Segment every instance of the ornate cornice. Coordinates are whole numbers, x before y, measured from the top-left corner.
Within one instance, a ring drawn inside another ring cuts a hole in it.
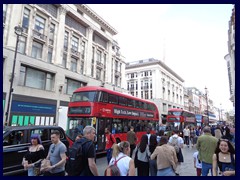
[[[78,4],[78,6],[80,6],[82,8],[92,16],[95,18],[96,18],[97,21],[103,25],[114,35],[116,35],[118,32],[103,19],[95,12],[89,7],[87,5],[83,4]]]

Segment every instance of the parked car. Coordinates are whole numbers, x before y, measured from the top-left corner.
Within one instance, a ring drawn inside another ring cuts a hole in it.
[[[56,130],[60,132],[60,137],[61,141],[65,144],[67,148],[69,147],[69,143],[67,139],[67,137],[64,131],[61,127],[55,126],[34,126],[30,125],[32,126],[7,126],[3,128],[3,176],[14,175],[19,175],[24,173],[27,174],[22,165],[22,160],[27,151],[29,146],[30,146],[30,140],[31,134],[39,134],[41,137],[43,147],[44,145],[45,151],[45,156],[47,156],[48,151],[51,144],[51,132]]]

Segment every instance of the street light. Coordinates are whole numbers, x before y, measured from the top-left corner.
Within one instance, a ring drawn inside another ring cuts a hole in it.
[[[207,117],[208,121],[207,119],[207,125],[209,125],[209,117],[208,104],[208,98],[207,87],[205,87],[205,92],[207,105]]]
[[[9,117],[10,111],[9,113],[12,96],[13,88],[12,89],[14,79],[15,67],[16,61],[17,51],[19,39],[19,36],[21,36],[23,31],[23,28],[19,25],[17,26],[15,26],[15,33],[17,36],[15,51],[14,59],[13,64],[11,77],[10,81],[10,85],[8,98],[7,109],[5,115],[5,125],[9,125]]]

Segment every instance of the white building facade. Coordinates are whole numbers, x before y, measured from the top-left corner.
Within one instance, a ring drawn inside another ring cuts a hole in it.
[[[228,54],[223,58],[226,60],[227,64],[228,73],[229,83],[230,95],[230,99],[233,104],[233,107],[235,107],[235,5],[234,8],[232,10],[232,15],[229,22],[228,39]]]
[[[20,25],[23,29],[23,33],[19,38],[14,77],[11,109],[9,111],[9,118],[4,122],[10,125],[17,125],[40,124],[44,125],[55,124],[61,124],[61,122],[66,121],[67,106],[73,91],[82,86],[90,85],[101,86],[119,91],[124,92],[123,88],[125,80],[125,61],[119,50],[120,48],[114,37],[117,33],[117,31],[86,5],[80,4],[4,4],[3,8],[3,108],[4,113],[6,112],[10,87],[10,82],[15,52],[16,42],[17,37],[14,31],[14,27]]]
[[[126,64],[126,71],[127,89],[129,93],[136,97],[149,100],[155,102],[158,108],[159,112],[161,116],[160,123],[161,123],[162,118],[166,118],[167,113],[168,109],[175,108],[179,108],[184,109],[184,91],[183,86],[184,80],[172,70],[162,62],[158,60],[154,59],[147,59],[145,60],[135,61]]]

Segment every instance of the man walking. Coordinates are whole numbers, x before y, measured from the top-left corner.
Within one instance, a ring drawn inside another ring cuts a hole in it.
[[[207,176],[209,172],[210,169],[211,171],[211,176],[212,174],[212,158],[214,153],[217,146],[218,139],[217,138],[212,136],[210,127],[209,126],[205,126],[203,129],[203,135],[199,136],[196,147],[199,152],[199,159],[202,163],[202,176]]]
[[[43,171],[45,171],[44,176],[65,176],[65,172],[66,154],[67,149],[65,145],[65,144],[60,141],[60,133],[59,131],[55,131],[51,133],[51,139],[52,143],[50,146],[48,154],[46,158],[46,159],[50,160],[51,166],[49,166]]]
[[[189,149],[189,143],[190,131],[188,127],[189,126],[186,126],[183,131],[184,141],[184,142],[188,147]]]
[[[183,158],[182,150],[181,150],[183,147],[184,142],[182,138],[182,136],[181,138],[178,134],[179,132],[178,130],[174,130],[173,133],[173,134],[169,139],[169,144],[173,146],[177,146],[176,149],[178,149],[178,153],[176,150],[176,153],[178,161],[175,172],[176,176],[179,176],[180,174],[181,169],[181,165],[184,161],[184,156]]]
[[[132,125],[130,128],[130,131],[127,132],[127,140],[130,144],[130,157],[132,157],[132,153],[136,146],[136,143],[137,139],[136,135],[134,131],[134,127]]]
[[[95,146],[93,142],[96,134],[96,131],[94,127],[90,126],[86,126],[83,130],[83,136],[80,140],[80,142],[84,145],[82,146],[83,154],[83,160],[84,168],[82,172],[81,171],[81,176],[98,176],[98,172],[97,167],[95,161],[96,155],[96,151]]]
[[[106,147],[105,148],[107,152],[107,159],[108,165],[112,157],[112,147],[115,142],[116,144],[116,139],[114,137],[110,132],[108,128],[105,128],[106,143]]]

